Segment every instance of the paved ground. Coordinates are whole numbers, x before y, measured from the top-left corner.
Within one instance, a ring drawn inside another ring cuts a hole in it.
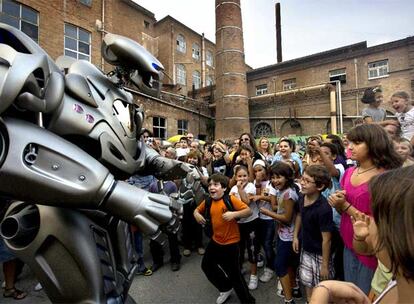
[[[177,272],[172,272],[168,263],[152,275],[147,277],[137,275],[130,289],[130,293],[137,303],[142,304],[198,303],[215,303],[218,292],[207,280],[201,270],[201,257],[194,252],[190,257],[183,257],[181,270]],[[28,292],[29,296],[25,299],[17,302],[13,300],[4,298],[0,295],[0,303],[9,304],[15,303],[24,304],[45,304],[50,302],[43,291],[38,292],[32,291],[37,282],[26,266],[20,280],[16,286]],[[283,303],[282,299],[276,295],[276,279],[264,284],[259,282],[259,288],[251,293],[256,298],[256,303]],[[234,293],[226,304],[240,303]],[[150,259],[146,256],[147,265],[151,264]],[[0,280],[3,281],[2,273],[0,275]],[[297,303],[304,303],[304,301],[297,301]]]

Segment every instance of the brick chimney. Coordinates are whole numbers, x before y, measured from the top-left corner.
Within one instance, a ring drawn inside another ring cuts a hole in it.
[[[215,72],[216,92],[215,96],[216,112],[215,138],[234,138],[239,137],[242,132],[250,132],[248,100],[247,92],[246,69],[244,57],[243,34],[240,0],[216,0],[216,68]]]

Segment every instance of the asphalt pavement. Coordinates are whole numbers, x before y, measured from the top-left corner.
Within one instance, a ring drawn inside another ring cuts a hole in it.
[[[138,304],[159,304],[182,303],[200,304],[205,303],[211,304],[216,303],[216,299],[219,293],[211,283],[206,278],[201,269],[201,258],[198,254],[194,251],[190,257],[182,257],[181,266],[180,270],[175,272],[171,271],[167,255],[164,266],[150,276],[137,275],[130,289],[130,294]],[[18,301],[0,296],[0,303],[9,304],[42,304],[51,303],[43,291],[36,292],[33,289],[37,282],[26,265],[22,274],[16,286],[21,289],[29,293],[26,299]],[[284,303],[282,298],[278,297],[276,293],[276,280],[274,277],[269,283],[259,283],[258,289],[251,292],[256,299],[256,303]],[[237,296],[233,293],[227,302],[228,304],[239,303]],[[145,260],[147,266],[151,265],[151,259],[146,252]],[[4,281],[2,272],[0,275],[0,281]],[[263,269],[259,269],[259,275],[262,273]],[[302,300],[295,303],[306,303]]]

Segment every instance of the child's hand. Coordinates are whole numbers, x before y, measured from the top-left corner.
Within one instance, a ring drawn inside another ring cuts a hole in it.
[[[355,215],[351,217],[351,219],[353,226],[354,234],[354,238],[359,241],[364,241],[369,235],[369,233],[370,217],[362,212],[356,211]]]
[[[236,184],[239,189],[243,189],[243,187],[244,187],[246,183],[241,181],[237,181],[237,183]]]
[[[299,241],[297,237],[294,237],[293,240],[292,244],[293,250],[294,252],[298,254],[299,252]]]
[[[249,155],[246,159],[246,163],[248,167],[251,167],[253,164],[253,160]]]
[[[320,278],[323,282],[323,280],[328,280],[329,278],[329,273],[328,266],[324,266],[322,263],[320,273]]]
[[[343,190],[341,191],[337,191],[329,196],[328,199],[329,204],[336,209],[340,211],[341,211],[344,209],[345,201],[346,203],[345,196],[345,191]]]
[[[235,217],[235,212],[231,211],[226,211],[228,212],[223,213],[222,218],[226,221],[230,221],[234,219],[235,219],[236,215]]]
[[[260,195],[252,195],[251,198],[252,201],[256,202],[260,200]]]
[[[200,213],[196,212],[194,213],[194,217],[197,222],[198,223],[202,225],[204,225],[206,222],[205,218],[200,214]]]
[[[271,212],[269,212],[271,211],[265,208],[261,207],[262,208],[259,208],[260,213],[265,214],[263,215],[268,215],[269,216]]]

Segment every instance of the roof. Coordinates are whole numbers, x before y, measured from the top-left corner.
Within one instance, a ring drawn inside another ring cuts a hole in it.
[[[347,59],[359,57],[365,55],[383,51],[411,44],[414,44],[414,37],[410,37],[370,47],[367,47],[367,42],[365,41],[341,47],[306,56],[291,60],[285,61],[275,64],[266,66],[248,71],[247,72],[247,80],[261,79],[266,77],[273,76],[278,73],[283,73],[296,70],[337,61]]]
[[[134,1],[132,0],[121,0],[121,1],[134,8],[143,13],[143,14],[148,16],[155,20],[155,14],[141,6]]]
[[[176,19],[169,15],[167,15],[167,16],[156,22],[155,25],[156,26],[167,21],[171,21],[185,28],[191,32],[201,37],[202,35],[198,33],[192,29]],[[215,45],[215,43],[206,38],[204,39],[209,42],[214,45]]]

